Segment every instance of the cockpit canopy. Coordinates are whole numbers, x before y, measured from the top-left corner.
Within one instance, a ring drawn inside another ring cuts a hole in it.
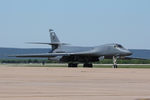
[[[115,43],[114,48],[125,48],[123,46],[119,44],[116,44]]]

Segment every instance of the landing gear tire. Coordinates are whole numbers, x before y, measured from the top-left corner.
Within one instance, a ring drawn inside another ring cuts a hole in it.
[[[93,68],[93,64],[91,64],[85,63],[83,66],[83,67],[88,68]]]
[[[118,66],[117,65],[113,65],[113,68],[118,68]]]
[[[69,63],[68,66],[69,67],[75,68],[79,66],[78,65],[77,63]]]

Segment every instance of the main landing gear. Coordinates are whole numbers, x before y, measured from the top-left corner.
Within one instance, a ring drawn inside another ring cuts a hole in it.
[[[117,56],[113,56],[113,68],[118,68],[117,63]]]
[[[74,68],[78,67],[78,64],[76,63],[70,63],[69,62],[68,67],[74,67]]]
[[[91,63],[84,63],[83,66],[85,68],[93,68],[93,64]],[[78,64],[76,63],[68,63],[68,67],[73,68],[79,67],[78,66]]]

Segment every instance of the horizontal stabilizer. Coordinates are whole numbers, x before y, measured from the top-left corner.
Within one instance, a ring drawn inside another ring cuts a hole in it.
[[[54,45],[70,45],[66,43],[55,42],[51,43],[47,43],[37,42],[26,42],[29,44],[41,44]]]

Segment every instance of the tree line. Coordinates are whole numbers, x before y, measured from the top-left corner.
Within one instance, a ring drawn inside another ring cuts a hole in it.
[[[5,63],[9,63],[7,64],[12,63],[17,63],[15,64],[19,63],[17,64],[22,63],[26,64],[31,63],[44,63],[42,62],[47,63],[56,63],[58,62],[48,60],[46,59],[2,59],[1,58],[0,63],[4,64]],[[143,60],[137,59],[134,59],[130,60],[118,60],[117,63],[120,64],[150,64],[150,60]],[[98,62],[95,63],[99,64],[112,64],[112,60],[110,59],[106,59],[102,60]]]

